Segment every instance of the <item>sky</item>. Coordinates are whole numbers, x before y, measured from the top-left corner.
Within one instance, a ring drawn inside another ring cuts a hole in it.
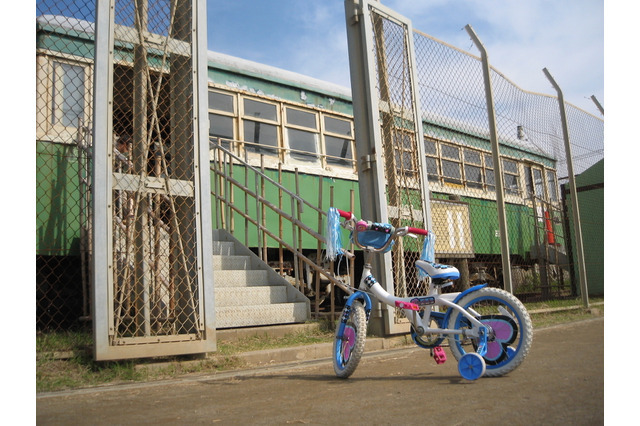
[[[530,0],[526,1],[506,0],[381,0],[382,4],[411,20],[413,28],[479,57],[480,55],[464,27],[470,25],[487,50],[491,65],[523,90],[552,95],[558,94],[542,71],[546,67],[562,90],[565,100],[597,116],[601,116],[590,96],[594,95],[604,108],[604,0]],[[349,64],[344,7],[344,0],[207,0],[208,32],[208,49],[214,51],[296,72],[350,88]]]

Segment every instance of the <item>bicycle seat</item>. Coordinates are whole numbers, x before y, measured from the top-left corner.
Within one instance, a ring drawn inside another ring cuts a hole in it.
[[[423,260],[417,260],[416,265],[419,269],[428,275],[433,279],[434,284],[443,284],[449,281],[458,279],[460,277],[460,273],[458,269],[452,266],[440,264]]]

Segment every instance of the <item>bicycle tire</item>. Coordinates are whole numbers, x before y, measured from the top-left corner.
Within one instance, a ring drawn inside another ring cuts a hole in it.
[[[463,297],[457,304],[467,310],[471,309],[477,313],[476,317],[482,322],[490,326],[493,332],[487,345],[487,352],[483,357],[486,364],[485,377],[495,377],[504,375],[518,367],[524,360],[528,354],[532,345],[533,335],[533,326],[529,315],[525,307],[515,296],[501,289],[485,287]],[[477,339],[465,338],[459,335],[449,337],[450,350],[458,362],[471,347],[475,352],[478,348]],[[460,312],[454,312],[449,320],[446,328],[457,329],[470,328],[470,322]]]
[[[344,323],[344,328],[340,326],[337,328],[333,344],[333,363],[335,374],[341,378],[347,378],[352,375],[357,367],[364,352],[365,343],[366,339],[367,325],[365,310],[363,305],[359,300],[355,300],[351,307],[345,306],[342,313],[342,320]]]

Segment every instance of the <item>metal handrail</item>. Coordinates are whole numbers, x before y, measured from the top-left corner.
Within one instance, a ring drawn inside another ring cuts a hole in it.
[[[303,205],[308,207],[319,214],[325,220],[327,213],[282,185],[268,176],[261,170],[249,164],[247,160],[240,157],[233,152],[233,144],[240,142],[227,139],[223,140],[232,144],[232,150],[228,149],[221,145],[221,138],[210,138],[210,148],[213,152],[213,157],[211,161],[211,170],[215,176],[215,184],[211,194],[220,205],[219,212],[226,208],[228,215],[232,212],[241,216],[247,223],[251,223],[258,233],[258,245],[265,235],[271,238],[283,247],[292,252],[294,259],[294,276],[296,286],[301,287],[301,272],[298,266],[300,261],[313,270],[316,275],[325,277],[332,285],[337,286],[348,294],[353,293],[353,288],[344,284],[332,271],[326,269],[303,254],[302,249],[298,245],[298,232],[305,232],[317,241],[319,247],[327,242],[321,230],[315,230],[301,221],[299,216],[303,210]],[[265,207],[276,213],[279,217],[291,223],[292,229],[291,242],[281,238],[261,223],[261,211]],[[275,187],[278,191],[291,197],[290,213],[279,207],[261,195],[259,186],[261,182],[266,182]],[[240,208],[229,196],[233,193],[232,188],[236,188],[242,191],[246,197],[250,197],[256,201],[256,210],[258,217],[252,217]],[[251,188],[233,177],[229,165],[239,165],[253,172],[256,177],[254,184],[255,188]],[[231,222],[219,219],[217,226],[229,228]],[[219,186],[219,178],[222,178],[225,186],[224,191]],[[226,229],[232,233],[233,229]]]

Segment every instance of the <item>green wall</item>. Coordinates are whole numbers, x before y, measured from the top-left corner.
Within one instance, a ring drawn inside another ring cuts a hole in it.
[[[278,171],[266,170],[265,174],[275,182],[281,181],[282,185],[295,193],[298,186],[300,197],[315,206],[319,206],[320,182],[322,186],[322,201],[321,210],[326,213],[331,205],[331,187],[333,187],[333,206],[342,210],[350,210],[350,204],[351,190],[354,194],[354,213],[359,216],[360,205],[357,181],[337,179],[304,174],[299,174],[297,186],[295,172],[283,171],[279,180]],[[245,233],[245,221],[241,214],[233,214],[234,222],[234,236],[241,242],[248,242],[249,247],[258,247],[258,242],[255,227],[249,223],[249,232]],[[291,196],[283,192],[281,197],[276,186],[265,181],[264,197],[275,206],[280,208],[289,215],[291,211]],[[283,240],[291,241],[293,231],[291,222],[283,221],[281,232],[277,214],[270,209],[265,208],[267,227],[271,233],[278,235],[282,232]],[[240,210],[247,213],[251,218],[257,218],[255,197],[249,196],[245,202],[245,193],[237,187],[234,191],[234,205]],[[233,179],[243,184],[248,181],[247,187],[254,188],[256,176],[255,171],[239,166],[234,166]],[[318,212],[310,207],[305,205],[302,210],[301,221],[315,231],[318,232]],[[307,233],[303,233],[302,247],[306,249],[315,249],[317,245],[317,240]],[[218,209],[219,205],[212,196],[212,220],[214,229],[218,227],[217,218],[221,213]],[[278,247],[277,242],[269,237],[267,243],[269,247]],[[215,191],[216,183],[212,173],[211,188]],[[324,228],[319,234],[324,235]]]
[[[71,145],[41,142],[36,142],[36,253],[42,255],[78,255],[80,231],[80,198],[78,174],[78,158],[77,148]]]
[[[594,296],[604,295],[604,158],[576,177],[576,186],[578,194],[578,205],[580,216],[586,272],[589,295]],[[572,194],[568,194],[567,203],[572,236],[575,236],[571,198]],[[577,255],[574,249],[573,262],[576,276],[580,276],[577,264]],[[566,189],[569,185],[564,185]]]

